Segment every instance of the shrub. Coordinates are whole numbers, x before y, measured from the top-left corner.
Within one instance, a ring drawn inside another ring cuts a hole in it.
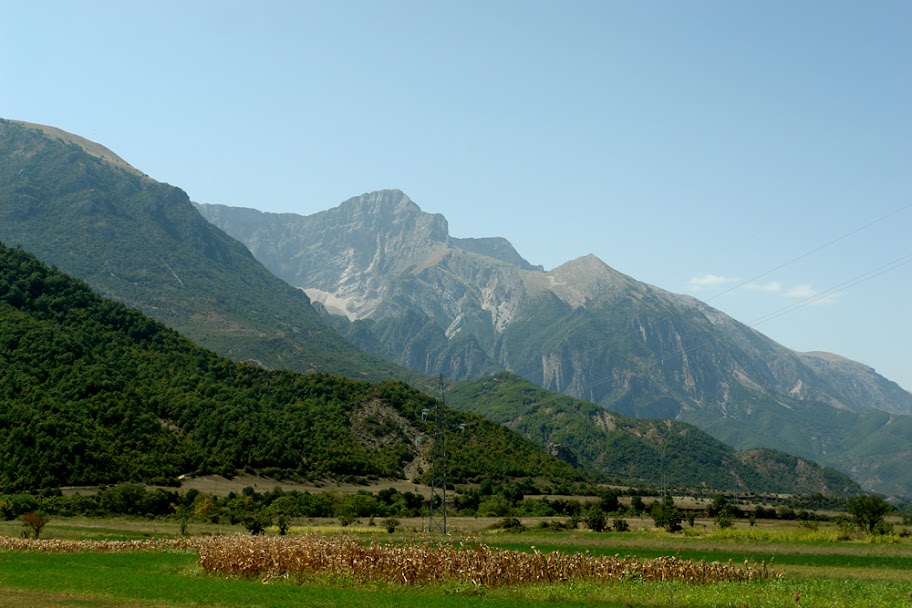
[[[263,515],[262,513],[257,512],[253,513],[249,513],[243,518],[242,523],[247,530],[253,535],[259,535],[264,533],[266,528],[269,523]]]
[[[605,530],[607,525],[606,517],[603,511],[597,507],[593,507],[588,510],[585,519],[588,528],[595,532],[601,532]]]
[[[615,518],[612,523],[612,527],[613,531],[618,532],[627,532],[630,528],[628,523],[625,519],[621,518]]]
[[[843,541],[847,541],[853,538],[857,526],[854,522],[844,517],[838,517],[835,522],[840,531],[837,536],[837,540]]]
[[[26,538],[31,538],[38,539],[43,528],[48,523],[48,519],[38,512],[31,512],[22,515],[20,519],[25,529],[23,535]]]
[[[339,521],[341,526],[346,527],[354,523],[358,520],[354,515],[349,513],[345,513],[338,516]]]
[[[894,527],[891,523],[881,520],[875,524],[872,533],[876,535],[882,536],[887,535],[892,535],[894,531]]]
[[[494,525],[495,528],[516,532],[521,532],[526,530],[526,528],[517,517],[504,517],[501,521]]]
[[[722,529],[730,528],[734,526],[734,517],[729,513],[726,513],[717,515],[715,522],[718,527]]]
[[[683,513],[675,507],[672,500],[669,497],[664,504],[654,502],[651,511],[651,515],[656,525],[670,532],[677,532],[682,530],[681,522],[684,518]]]
[[[287,534],[288,530],[289,530],[291,521],[289,516],[285,514],[280,514],[277,518],[276,523],[278,528],[279,534],[283,536]]]
[[[401,524],[400,520],[393,518],[386,518],[381,523],[386,529],[388,533],[393,534]]]

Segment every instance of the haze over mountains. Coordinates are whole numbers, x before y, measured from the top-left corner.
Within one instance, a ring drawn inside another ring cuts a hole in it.
[[[202,206],[201,210],[244,216],[236,225],[241,241],[255,239],[283,252],[270,261],[252,240],[248,246],[274,273],[301,272],[309,284],[290,278],[288,283],[308,290],[324,313],[322,320],[304,294],[274,276],[239,243],[201,218],[181,190],[152,180],[103,147],[55,129],[0,120],[0,241],[36,253],[40,259],[83,279],[101,293],[134,306],[225,356],[271,368],[329,372],[367,380],[409,377],[409,372],[351,346],[325,323],[330,322],[356,344],[422,372],[444,373],[450,378],[471,378],[506,369],[542,385],[636,415],[662,415],[702,423],[717,437],[728,433],[737,447],[772,447],[828,462],[879,490],[912,497],[909,467],[911,417],[893,412],[909,411],[910,396],[862,365],[832,357],[794,354],[692,298],[678,297],[625,276],[590,256],[548,272],[529,264],[503,239],[452,239],[442,216],[426,214],[399,191],[386,191],[352,199],[338,208],[304,219],[284,213],[275,228],[272,217],[255,211]],[[551,434],[522,427],[507,408],[485,414],[516,428],[545,446],[573,427],[551,424]],[[574,406],[577,424],[604,424],[609,417]],[[641,448],[656,454],[656,437],[643,428]],[[523,391],[506,391],[496,399],[504,406]],[[701,433],[686,425],[673,428],[678,437]],[[858,405],[863,400],[887,409]]]
[[[849,472],[870,488],[907,495],[912,493],[912,474],[905,465],[912,456],[912,395],[866,366],[828,353],[795,353],[695,298],[673,294],[623,275],[592,255],[570,261],[549,272],[531,265],[503,239],[452,239],[443,216],[425,213],[401,191],[389,190],[357,196],[330,210],[307,216],[266,213],[217,205],[197,205],[204,217],[246,244],[253,254],[278,276],[300,288],[332,315],[337,328],[356,344],[416,370],[460,380],[477,377],[497,369],[511,371],[549,390],[591,401],[627,415],[687,420],[740,449],[771,447],[813,459]]]

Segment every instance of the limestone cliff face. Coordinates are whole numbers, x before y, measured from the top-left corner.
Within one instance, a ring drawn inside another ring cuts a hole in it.
[[[526,262],[504,238],[456,239],[449,236],[445,217],[424,212],[400,190],[384,190],[349,199],[336,208],[308,216],[273,214],[214,205],[197,205],[206,218],[247,245],[253,254],[277,275],[302,290],[328,312],[359,323],[353,339],[422,372],[462,379],[495,369],[514,371],[548,389],[591,400],[630,414],[684,418],[688,412],[702,410],[735,417],[766,407],[791,407],[794,402],[813,401],[849,411],[876,409],[896,414],[912,414],[912,396],[863,365],[831,355],[795,353],[693,297],[672,294],[618,272],[591,254],[546,271]]]
[[[865,366],[833,355],[793,352],[695,298],[673,294],[620,273],[591,254],[547,271],[530,264],[503,239],[456,239],[449,236],[445,218],[424,212],[400,190],[364,194],[315,215],[270,214],[213,205],[197,205],[204,217],[243,242],[260,261],[280,277],[303,290],[354,343],[418,371],[461,380],[500,370],[511,371],[549,390],[588,400],[629,415],[691,421],[740,449],[771,447],[852,470],[865,456],[848,457],[851,431],[821,431],[821,421],[837,411],[844,426],[881,425],[876,413],[896,414],[904,420],[912,413],[912,395]],[[873,480],[879,472],[865,472]]]

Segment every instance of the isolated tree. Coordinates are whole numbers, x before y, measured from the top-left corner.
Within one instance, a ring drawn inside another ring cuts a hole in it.
[[[26,538],[31,538],[38,539],[43,528],[47,524],[49,520],[40,513],[36,512],[32,512],[21,515],[20,519],[25,529],[24,533]]]
[[[847,511],[854,517],[857,524],[868,532],[873,534],[880,528],[882,528],[884,521],[884,516],[893,511],[893,507],[880,496],[874,495],[856,496],[849,502]]]
[[[731,528],[734,524],[734,520],[738,515],[738,510],[724,495],[717,495],[714,499],[708,510],[710,516],[714,517],[716,525],[722,529]]]
[[[711,517],[717,517],[720,515],[727,515],[734,518],[739,517],[741,514],[738,508],[725,496],[720,494],[715,496],[712,502],[708,508],[708,512]]]
[[[674,506],[673,500],[670,496],[665,499],[664,503],[658,502],[653,503],[651,511],[651,515],[656,525],[670,532],[677,532],[683,529],[681,523],[684,519],[683,513]]]
[[[388,533],[392,534],[396,532],[397,528],[400,527],[401,523],[398,519],[394,518],[385,518],[381,523],[386,529]]]
[[[604,512],[598,506],[593,506],[586,512],[585,520],[588,528],[594,532],[603,532],[607,526],[607,519]]]
[[[603,513],[616,513],[620,508],[620,503],[617,494],[612,491],[605,491],[600,497],[599,506]]]

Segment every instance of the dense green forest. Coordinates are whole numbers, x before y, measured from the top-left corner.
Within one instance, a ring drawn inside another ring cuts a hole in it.
[[[48,267],[23,250],[0,245],[0,487],[5,491],[127,481],[174,484],[179,474],[216,472],[229,476],[241,468],[281,478],[308,479],[354,476],[403,477],[405,464],[426,458],[430,446],[415,439],[430,433],[429,422],[422,421],[422,410],[434,407],[434,399],[405,384],[391,381],[370,384],[328,375],[269,370],[228,360],[196,345],[165,326],[124,305],[98,296],[84,283]],[[501,426],[477,416],[445,409],[448,425],[464,429],[449,442],[450,479],[457,483],[472,480],[534,477],[559,481],[582,479],[582,471],[545,454],[539,447]]]
[[[677,488],[713,488],[717,489],[853,495],[861,492],[861,488],[844,474],[780,452],[759,450],[741,453],[689,424],[666,420],[632,418],[605,409],[595,404],[548,392],[515,375],[502,373],[495,376],[457,384],[448,394],[449,405],[479,414],[506,425],[542,446],[551,446],[567,459],[592,468],[623,483],[660,485],[664,483]]]

